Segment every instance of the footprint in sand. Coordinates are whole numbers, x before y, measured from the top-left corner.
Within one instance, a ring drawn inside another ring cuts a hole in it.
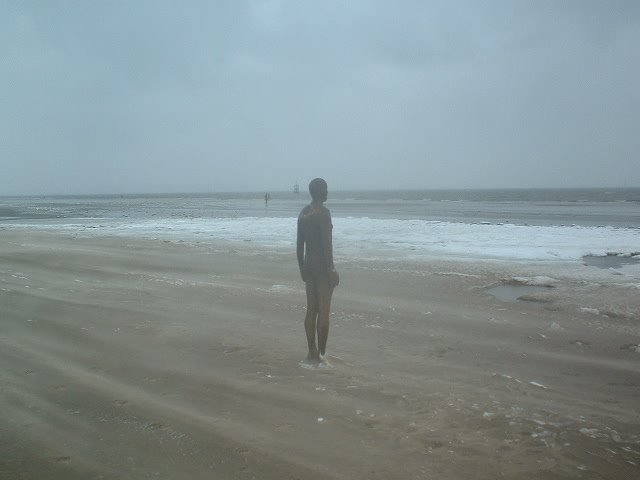
[[[275,424],[275,428],[278,430],[288,430],[293,428],[293,424],[285,423],[283,424]]]
[[[34,370],[26,369],[28,370],[24,370],[24,374],[29,375],[34,374],[35,372]]]
[[[454,351],[454,348],[447,346],[443,346],[437,348],[430,352],[429,356],[433,358],[442,358],[448,353]]]
[[[239,346],[232,346],[234,347],[229,347],[225,349],[223,353],[226,355],[232,354],[237,352],[241,352],[242,351],[247,350],[247,347]]]
[[[128,404],[129,402],[125,400],[114,400],[112,403],[117,406],[124,406]]]
[[[55,457],[51,457],[50,460],[56,463],[66,463],[70,462],[71,458],[70,456],[59,456]]]
[[[165,430],[169,428],[169,425],[164,423],[158,422],[151,422],[153,423],[146,424],[144,427],[150,430]]]
[[[638,386],[638,384],[631,382],[608,382],[607,385],[612,386],[630,387],[634,387]]]

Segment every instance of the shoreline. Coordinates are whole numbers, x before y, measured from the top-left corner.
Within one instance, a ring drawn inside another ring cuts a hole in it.
[[[488,287],[518,282],[548,283],[542,266],[426,260],[418,263],[344,260],[337,264],[342,279],[333,299],[328,351],[331,369],[306,370],[297,366],[306,353],[303,324],[304,294],[293,252],[229,243],[194,244],[122,237],[76,237],[71,234],[0,229],[0,305],[5,313],[0,338],[3,366],[0,394],[8,448],[0,456],[0,474],[26,478],[153,478],[403,478],[480,479],[631,478],[640,466],[640,375],[638,371],[640,335],[638,288],[553,276],[554,288],[514,302],[501,302],[487,292]]]

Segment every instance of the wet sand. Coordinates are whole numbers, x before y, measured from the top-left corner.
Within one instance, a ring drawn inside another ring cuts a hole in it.
[[[551,288],[508,303],[494,298],[486,289],[509,282],[523,267],[437,262],[417,264],[340,262],[341,284],[334,296],[328,349],[331,368],[309,370],[297,364],[307,354],[303,328],[304,294],[293,252],[252,250],[250,245],[191,245],[125,238],[75,238],[71,235],[2,230],[0,236],[0,479],[440,479],[631,479],[640,474],[640,328],[638,288],[560,280]]]

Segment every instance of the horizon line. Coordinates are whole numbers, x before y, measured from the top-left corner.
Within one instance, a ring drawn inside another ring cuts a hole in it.
[[[296,195],[292,190],[266,190],[244,190],[174,191],[103,192],[95,193],[80,192],[76,193],[32,193],[0,194],[0,198],[21,197],[62,197],[85,196],[115,196],[190,195],[239,194],[258,194],[262,195],[266,192],[271,193]],[[330,189],[330,192],[391,192],[450,191],[505,191],[528,190],[546,190],[551,191],[556,190],[625,190],[640,189],[640,186],[593,186],[541,187],[473,187],[451,188],[447,187],[429,188],[348,188]],[[309,194],[305,189],[301,189],[299,195]]]

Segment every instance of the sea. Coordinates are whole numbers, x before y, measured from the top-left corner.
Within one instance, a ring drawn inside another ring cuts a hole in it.
[[[332,212],[335,258],[411,260],[429,259],[486,260],[513,262],[581,262],[608,269],[640,264],[640,188],[593,188],[585,189],[415,190],[330,191],[326,205]],[[296,219],[300,209],[310,201],[308,193],[270,192],[271,200],[265,205],[265,192],[230,193],[140,194],[0,197],[0,229],[31,229],[61,231],[87,236],[127,236],[200,243],[223,241],[254,245],[261,248],[295,250]]]

